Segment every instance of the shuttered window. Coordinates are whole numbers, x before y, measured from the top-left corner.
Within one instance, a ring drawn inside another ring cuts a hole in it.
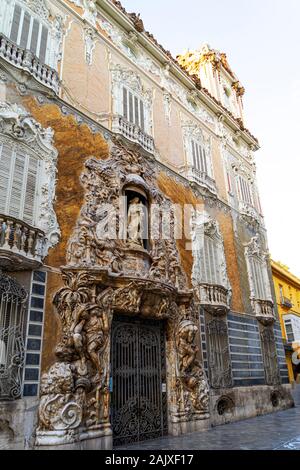
[[[191,143],[192,145],[192,151],[193,167],[200,172],[207,174],[209,174],[208,167],[207,156],[205,148],[198,142],[192,139]]]
[[[204,236],[204,240],[203,255],[201,258],[201,268],[202,278],[203,282],[210,284],[214,284],[221,285],[220,264],[218,249],[219,249],[217,241],[207,236]]]
[[[238,179],[239,190],[240,200],[248,204],[249,204],[253,205],[253,201],[252,194],[251,186],[248,180],[241,176],[239,176]]]
[[[145,129],[145,113],[143,100],[131,91],[125,87],[123,87],[123,117],[128,121],[133,124],[137,125],[143,132]]]
[[[251,275],[252,275],[254,291],[255,293],[255,298],[261,300],[267,300],[267,295],[266,288],[264,280],[264,271],[263,271],[265,268],[262,262],[258,259],[254,258],[250,258]]]
[[[12,147],[5,143],[0,145],[0,213],[6,214],[18,219],[20,219],[30,224],[34,223],[35,204],[36,196],[38,173],[38,160],[35,158],[18,150],[14,150]]]
[[[43,64],[46,59],[46,55],[48,39],[48,28],[30,14],[30,12],[23,8],[17,3],[15,5],[12,22],[10,36],[11,40],[24,49],[28,49],[38,57]]]

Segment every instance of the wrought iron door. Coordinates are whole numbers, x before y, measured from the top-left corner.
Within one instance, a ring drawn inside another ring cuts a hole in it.
[[[118,317],[113,323],[112,334],[112,372],[111,377],[112,385],[111,417],[115,446],[155,438],[166,434],[167,430],[166,407],[165,373],[165,350],[163,324],[159,322],[146,322],[127,318]]]

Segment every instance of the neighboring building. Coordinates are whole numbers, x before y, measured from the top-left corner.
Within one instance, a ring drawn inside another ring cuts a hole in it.
[[[1,226],[0,247],[0,415],[0,446],[19,448],[107,448],[121,444],[168,434],[177,435],[290,407],[293,403],[277,313],[274,305],[266,232],[259,202],[254,157],[259,143],[244,126],[242,107],[243,88],[229,67],[226,56],[208,48],[175,60],[145,29],[139,16],[127,13],[116,0],[2,0],[0,22],[0,209]],[[178,224],[178,208],[186,212]],[[178,233],[183,220],[184,236]]]
[[[291,383],[295,382],[300,371],[300,366],[297,361],[293,360],[293,355],[296,350],[300,348],[300,279],[291,273],[288,267],[279,262],[276,262],[272,260],[271,263],[275,292],[284,343],[287,365],[288,365],[289,377]]]

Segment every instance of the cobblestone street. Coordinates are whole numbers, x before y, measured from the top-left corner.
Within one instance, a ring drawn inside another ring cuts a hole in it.
[[[258,417],[222,426],[217,427],[205,432],[195,433],[178,437],[166,437],[129,446],[117,448],[120,450],[300,450],[300,386],[294,391],[295,408],[268,415]]]

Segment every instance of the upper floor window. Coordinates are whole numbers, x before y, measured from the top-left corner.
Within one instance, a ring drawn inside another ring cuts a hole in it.
[[[260,240],[258,235],[254,236],[248,245],[246,245],[245,251],[248,273],[250,287],[251,297],[252,300],[272,300],[267,264],[267,255],[262,249]]]
[[[295,340],[295,339],[292,322],[291,320],[284,320],[285,328],[286,332],[287,340],[289,343],[293,343]]]
[[[192,236],[194,263],[193,270],[193,279],[194,283],[205,283],[213,285],[220,285],[229,289],[229,284],[226,267],[226,263],[224,250],[223,239],[220,231],[218,222],[213,219],[205,212],[196,214],[193,219],[193,227]]]
[[[57,70],[58,62],[61,58],[63,30],[63,16],[59,14],[55,15],[54,11],[56,7],[50,12],[47,0],[1,0],[0,31],[7,37],[9,41],[14,43],[22,49],[31,51],[32,55],[37,57],[41,65],[47,65],[56,70]],[[23,65],[18,62],[18,66]]]
[[[123,117],[128,121],[136,125],[143,131],[145,130],[145,110],[144,103],[140,96],[133,92],[127,87],[123,86]]]
[[[239,199],[243,202],[248,204],[253,205],[252,185],[251,185],[250,181],[243,176],[239,175],[237,181],[238,185],[238,189]]]
[[[42,63],[44,63],[46,59],[46,55],[48,38],[48,27],[37,18],[33,16],[31,12],[16,2],[14,9],[11,26],[10,35],[11,40],[24,49],[28,49],[39,58]]]
[[[23,220],[32,226],[35,222],[35,213],[37,197],[37,187],[39,163],[36,157],[28,154],[22,149],[12,143],[10,144],[2,142],[0,136],[0,213],[7,214],[15,218]]]
[[[191,141],[193,167],[200,172],[208,174],[210,173],[209,168],[209,166],[207,158],[206,150],[202,143],[193,139]]]

